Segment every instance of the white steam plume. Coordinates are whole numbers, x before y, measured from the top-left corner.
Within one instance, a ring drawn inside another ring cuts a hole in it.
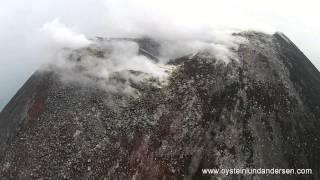
[[[73,49],[85,47],[91,44],[92,42],[87,39],[84,35],[76,32],[67,27],[63,24],[57,19],[56,19],[51,22],[47,23],[44,24],[40,31],[45,36],[51,45],[54,45],[58,47],[72,48]]]
[[[100,36],[105,37],[135,37],[148,36],[161,42],[161,54],[165,60],[183,55],[190,52],[196,52],[200,49],[211,49],[217,57],[223,60],[234,58],[234,54],[230,53],[229,49],[236,47],[239,41],[230,36],[230,32],[245,30],[258,30],[271,33],[276,29],[270,27],[276,26],[278,30],[283,31],[291,37],[306,47],[308,55],[313,53],[313,59],[317,56],[316,50],[311,50],[317,48],[314,38],[319,31],[319,25],[315,22],[317,0],[298,1],[262,1],[246,0],[242,1],[232,0],[221,1],[215,0],[132,0],[57,0],[53,1],[45,0],[36,0],[24,1],[12,0],[2,2],[0,8],[0,39],[2,43],[0,50],[0,62],[1,82],[0,94],[7,97],[0,97],[0,107],[7,101],[38,66],[43,63],[52,62],[58,63],[58,60],[53,58],[59,49],[65,47],[74,48],[87,45],[88,37]],[[61,19],[55,23],[54,19]],[[287,12],[283,13],[284,8]],[[302,11],[304,13],[296,13]]]

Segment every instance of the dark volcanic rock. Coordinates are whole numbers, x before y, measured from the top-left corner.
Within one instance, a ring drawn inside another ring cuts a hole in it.
[[[107,92],[98,88],[72,83],[62,83],[54,72],[36,72],[25,84],[0,114],[0,179],[165,179],[229,179],[298,180],[305,179],[320,180],[320,73],[294,44],[282,34],[269,35],[253,32],[234,34],[247,38],[249,42],[241,45],[238,51],[239,61],[232,61],[228,64],[218,61],[204,53],[183,57],[169,62],[177,67],[170,76],[168,84],[162,87],[155,86],[151,83],[143,82],[132,86],[139,91],[139,97],[113,92]],[[313,175],[240,175],[234,176],[202,175],[202,168],[312,168]]]

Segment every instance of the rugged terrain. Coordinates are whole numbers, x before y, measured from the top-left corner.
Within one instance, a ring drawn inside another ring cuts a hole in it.
[[[304,179],[320,180],[320,73],[307,58],[287,37],[280,33],[270,35],[254,32],[244,32],[233,35],[246,38],[248,42],[240,45],[236,52],[240,58],[227,63],[222,62],[205,53],[194,54],[171,60],[168,65],[175,67],[171,73],[167,83],[163,85],[155,79],[150,78],[139,82],[129,82],[136,92],[134,96],[119,92],[108,92],[94,86],[85,86],[79,83],[64,83],[59,80],[59,74],[53,71],[40,71],[33,74],[0,114],[0,179],[156,179],[207,179],[300,180]],[[312,168],[313,175],[239,175],[235,176],[203,175],[201,168]],[[145,40],[135,40],[140,46],[140,52],[157,62],[156,43]],[[129,81],[116,74],[113,81],[120,82]]]

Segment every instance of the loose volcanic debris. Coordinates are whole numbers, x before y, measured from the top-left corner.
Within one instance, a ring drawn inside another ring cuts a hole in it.
[[[155,79],[147,79],[143,81],[131,82],[131,86],[138,95],[127,94],[119,92],[108,92],[94,86],[84,86],[78,83],[62,83],[55,72],[36,72],[26,83],[6,107],[0,115],[0,179],[160,179],[202,179],[223,180],[239,179],[284,180],[320,179],[320,108],[320,78],[320,74],[304,55],[282,34],[269,35],[255,32],[246,32],[233,35],[248,38],[248,43],[241,45],[237,52],[240,61],[233,60],[227,64],[203,53],[199,53],[168,61],[176,69],[170,74],[167,85],[162,85]],[[280,175],[265,176],[261,175],[203,175],[201,168],[313,168],[313,174],[296,176]],[[144,50],[157,47],[156,43],[144,43]]]

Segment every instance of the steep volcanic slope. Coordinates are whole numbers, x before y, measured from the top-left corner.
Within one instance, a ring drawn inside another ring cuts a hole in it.
[[[146,179],[258,179],[268,180],[285,179],[320,179],[320,92],[320,74],[300,50],[282,34],[267,35],[262,33],[248,32],[234,35],[248,38],[248,43],[241,45],[238,51],[239,61],[232,61],[227,64],[216,60],[210,55],[203,53],[172,60],[168,63],[177,67],[169,77],[169,84],[160,86],[151,79],[131,84],[139,92],[137,96],[114,92],[108,92],[93,86],[85,86],[75,83],[62,83],[55,72],[36,72],[5,108],[0,116],[0,179],[7,179]],[[269,176],[257,175],[235,176],[203,175],[201,168],[247,168],[313,168],[313,174],[296,176],[276,175]],[[116,81],[124,81],[120,77]]]

